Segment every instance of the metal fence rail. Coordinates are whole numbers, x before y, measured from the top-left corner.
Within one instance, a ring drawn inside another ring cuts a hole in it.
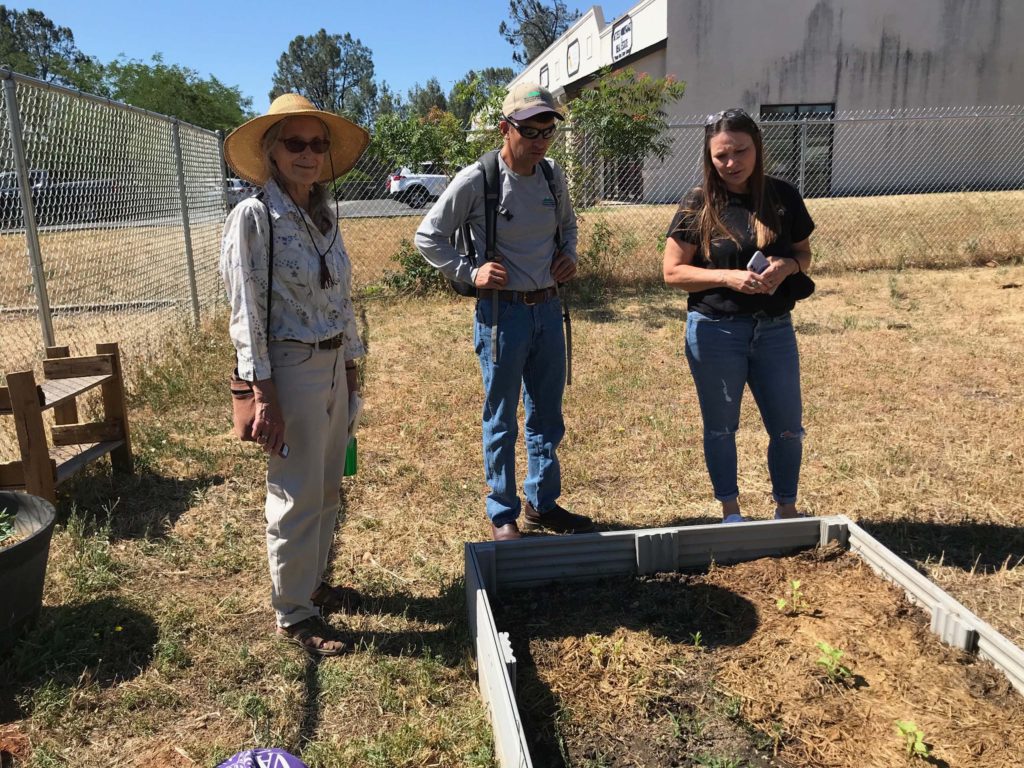
[[[220,235],[226,210],[238,197],[226,195],[221,139],[217,134],[156,114],[7,72],[3,75],[4,109],[0,111],[0,260],[6,279],[0,283],[0,372],[34,367],[48,344],[70,345],[75,351],[109,339],[120,342],[129,365],[156,347],[167,328],[195,321],[223,299],[217,268]],[[764,118],[762,122],[767,171],[787,179],[802,191],[817,225],[812,241],[816,271],[923,265],[942,266],[1021,260],[1024,250],[1024,107],[988,107]],[[580,216],[581,275],[609,283],[660,282],[662,240],[679,197],[699,180],[704,120],[683,120],[667,129],[673,146],[667,158],[603,161],[592,151],[567,168]],[[338,208],[357,286],[365,286],[400,268],[394,258],[411,239],[425,210],[389,197],[386,182],[391,168],[368,156],[357,166],[356,181],[339,184]],[[588,144],[569,129],[561,140]]]
[[[162,116],[5,71],[3,82],[4,108],[0,117],[0,264],[6,277],[0,284],[0,372],[31,368],[42,358],[44,347],[57,344],[85,350],[102,341],[118,341],[128,357],[136,357],[154,347],[167,326],[195,320],[222,295],[216,272],[219,238],[225,211],[224,182],[218,134]]]

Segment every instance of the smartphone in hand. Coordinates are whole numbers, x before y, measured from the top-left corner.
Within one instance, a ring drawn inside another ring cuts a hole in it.
[[[747,264],[747,270],[761,275],[770,265],[770,263],[761,250],[757,250],[753,255]]]
[[[763,273],[771,264],[761,250],[756,250],[747,265],[747,270],[758,274]],[[768,295],[773,295],[777,289],[777,286],[770,291]]]

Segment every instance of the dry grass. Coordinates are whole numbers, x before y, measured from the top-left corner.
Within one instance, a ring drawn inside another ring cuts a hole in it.
[[[476,695],[461,592],[462,542],[487,536],[479,453],[479,375],[471,344],[471,302],[438,298],[363,303],[370,352],[359,475],[345,484],[347,513],[334,566],[336,579],[357,586],[370,597],[366,612],[346,622],[359,646],[354,654],[317,665],[272,640],[261,526],[261,461],[229,437],[225,386],[230,360],[222,324],[173,342],[165,362],[138,379],[132,409],[139,477],[114,479],[99,470],[64,488],[41,625],[0,668],[2,715],[33,743],[35,765],[140,766],[170,754],[179,765],[210,765],[248,745],[278,744],[300,754],[313,766],[490,766],[489,728]],[[802,506],[811,513],[848,513],[1019,644],[1024,642],[1020,560],[1024,555],[1022,342],[1024,267],[818,275],[819,293],[797,308],[808,429],[802,487]],[[651,290],[575,310],[575,380],[566,397],[567,435],[563,449],[565,503],[607,526],[646,527],[717,519],[702,461],[698,408],[681,348],[686,299],[680,294]],[[741,501],[755,518],[770,514],[762,430],[748,402],[739,433]],[[759,722],[752,704],[741,713]]]
[[[816,272],[823,274],[880,269],[927,268],[954,268],[995,263],[1020,263],[1024,258],[1024,229],[1019,224],[1024,211],[1024,191],[952,193],[877,197],[811,199],[806,202],[817,227],[812,239]],[[599,223],[609,228],[610,242],[595,255],[602,275],[619,284],[661,283],[661,247],[676,206],[627,206],[590,208],[579,213],[581,252],[592,248]],[[382,219],[348,219],[344,227],[345,241],[355,263],[355,281],[366,286],[396,268],[391,259],[403,238],[411,240],[421,218],[417,216]]]

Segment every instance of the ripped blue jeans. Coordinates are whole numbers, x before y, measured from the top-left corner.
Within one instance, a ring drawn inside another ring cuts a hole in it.
[[[738,497],[736,440],[744,385],[749,385],[769,437],[767,457],[774,500],[780,504],[796,502],[802,456],[803,428],[798,349],[790,314],[773,317],[760,313],[750,316],[711,318],[691,310],[686,320],[686,355],[696,387],[703,420],[703,444],[706,464],[717,501],[729,501]]]

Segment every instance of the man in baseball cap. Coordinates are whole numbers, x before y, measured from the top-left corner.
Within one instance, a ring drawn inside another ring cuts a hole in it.
[[[520,83],[512,87],[504,101],[500,124],[503,146],[457,174],[419,226],[415,244],[426,260],[452,281],[472,285],[476,295],[475,342],[485,394],[482,429],[485,478],[491,490],[484,503],[494,540],[520,539],[519,518],[527,530],[577,534],[595,529],[590,518],[560,507],[561,475],[557,450],[565,432],[562,403],[567,371],[567,354],[558,286],[576,275],[577,224],[561,167],[545,156],[564,114],[550,92],[536,83]],[[452,235],[468,225],[477,253],[484,253],[487,240],[484,159],[496,165],[499,220],[494,230],[495,259],[478,264],[452,244]],[[527,470],[521,500],[516,482],[515,458],[518,429],[517,414],[521,392],[524,405]]]
[[[564,119],[561,109],[550,92],[536,83],[524,82],[515,85],[510,89],[503,102],[502,111],[504,116],[515,121],[522,121],[546,113],[552,113],[558,119]]]

